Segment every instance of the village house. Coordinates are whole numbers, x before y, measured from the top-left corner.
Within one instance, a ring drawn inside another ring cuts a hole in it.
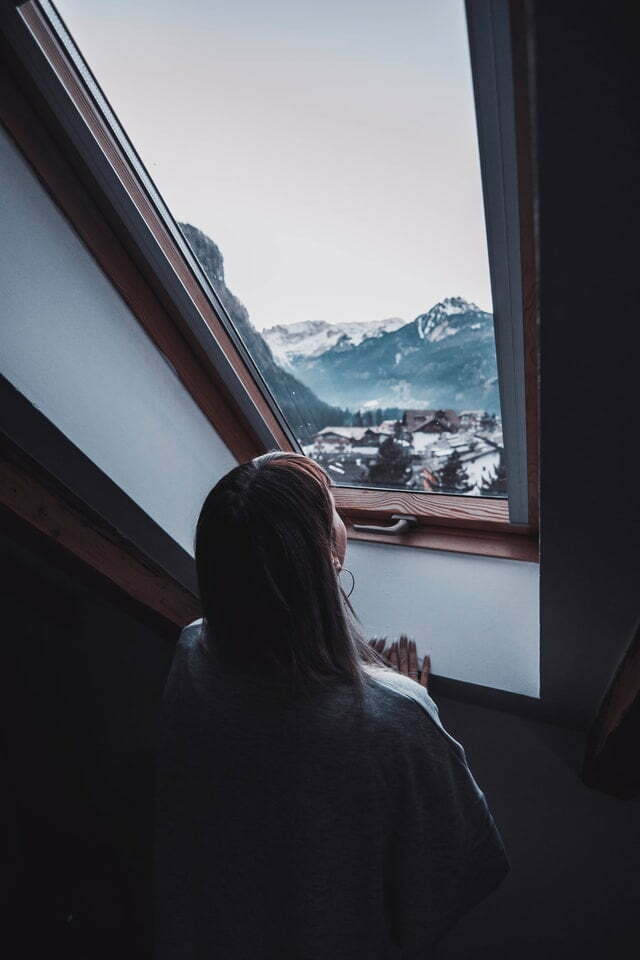
[[[459,416],[460,422],[460,427],[462,430],[477,429],[485,415],[485,410],[466,410],[460,412]]]
[[[413,433],[416,429],[432,419],[436,415],[436,410],[421,410],[409,409],[404,412],[402,419],[402,423],[409,433]]]
[[[398,424],[402,422],[395,419],[383,420],[380,424],[375,426],[375,430],[383,434],[392,436],[396,435]]]
[[[377,427],[335,426],[327,426],[314,435],[313,443],[332,443],[337,445],[378,446],[379,442],[387,435],[387,431],[382,431]]]
[[[446,410],[408,410],[404,412],[402,423],[411,434],[422,433],[456,432],[460,427],[460,419],[458,413],[454,410],[448,409]]]

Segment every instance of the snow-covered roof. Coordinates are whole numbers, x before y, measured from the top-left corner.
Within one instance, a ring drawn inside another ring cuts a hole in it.
[[[392,433],[395,431],[398,420],[393,419],[383,421],[378,425],[376,425],[374,429],[378,432],[387,433]]]
[[[376,432],[377,428],[367,427],[345,426],[326,426],[319,431],[315,436],[320,437],[327,434],[333,434],[345,437],[346,439],[359,440],[363,438],[367,431],[371,431]]]

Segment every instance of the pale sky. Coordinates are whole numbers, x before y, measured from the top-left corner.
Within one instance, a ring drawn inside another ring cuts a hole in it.
[[[410,320],[447,296],[460,296],[492,310],[474,109],[463,0],[120,0],[57,0],[57,7],[174,216],[198,226],[218,244],[224,257],[227,284],[246,305],[256,328],[302,320],[367,321],[396,316]]]

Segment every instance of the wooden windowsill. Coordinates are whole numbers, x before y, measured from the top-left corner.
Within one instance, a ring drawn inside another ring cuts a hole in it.
[[[377,534],[353,530],[354,519],[344,516],[348,539],[397,546],[402,546],[523,561],[536,563],[540,559],[537,536],[511,533],[464,529],[425,523],[410,532],[400,535]]]
[[[532,525],[514,525],[509,523],[508,508],[506,499],[453,496],[386,490],[358,489],[346,487],[333,487],[333,493],[337,509],[344,521],[350,539],[381,543],[536,562],[539,558],[537,531]],[[379,534],[354,530],[353,523],[389,525],[391,514],[403,514],[417,516],[419,526],[402,535]]]

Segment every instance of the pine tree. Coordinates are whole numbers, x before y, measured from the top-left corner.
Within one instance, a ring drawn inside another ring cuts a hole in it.
[[[492,414],[486,411],[484,411],[479,423],[480,429],[486,431],[490,431],[495,429],[497,424],[497,418],[495,414]]]
[[[500,449],[498,465],[493,467],[491,473],[487,472],[481,481],[480,492],[481,496],[506,496],[507,490],[506,467],[504,461],[503,450]]]
[[[382,421],[386,420],[401,419],[403,418],[404,412],[401,408],[395,407],[390,407],[386,408],[382,408],[381,413],[382,413],[381,420]]]
[[[354,416],[354,426],[359,427],[364,426],[363,418],[362,414],[360,410],[357,410]]]
[[[411,455],[405,446],[389,436],[379,446],[376,460],[369,468],[369,482],[381,485],[405,485],[412,475],[411,460]]]
[[[436,472],[437,481],[433,489],[439,492],[450,493],[468,493],[475,485],[470,481],[469,476],[462,462],[461,456],[458,450],[453,450],[449,456],[441,469]]]

